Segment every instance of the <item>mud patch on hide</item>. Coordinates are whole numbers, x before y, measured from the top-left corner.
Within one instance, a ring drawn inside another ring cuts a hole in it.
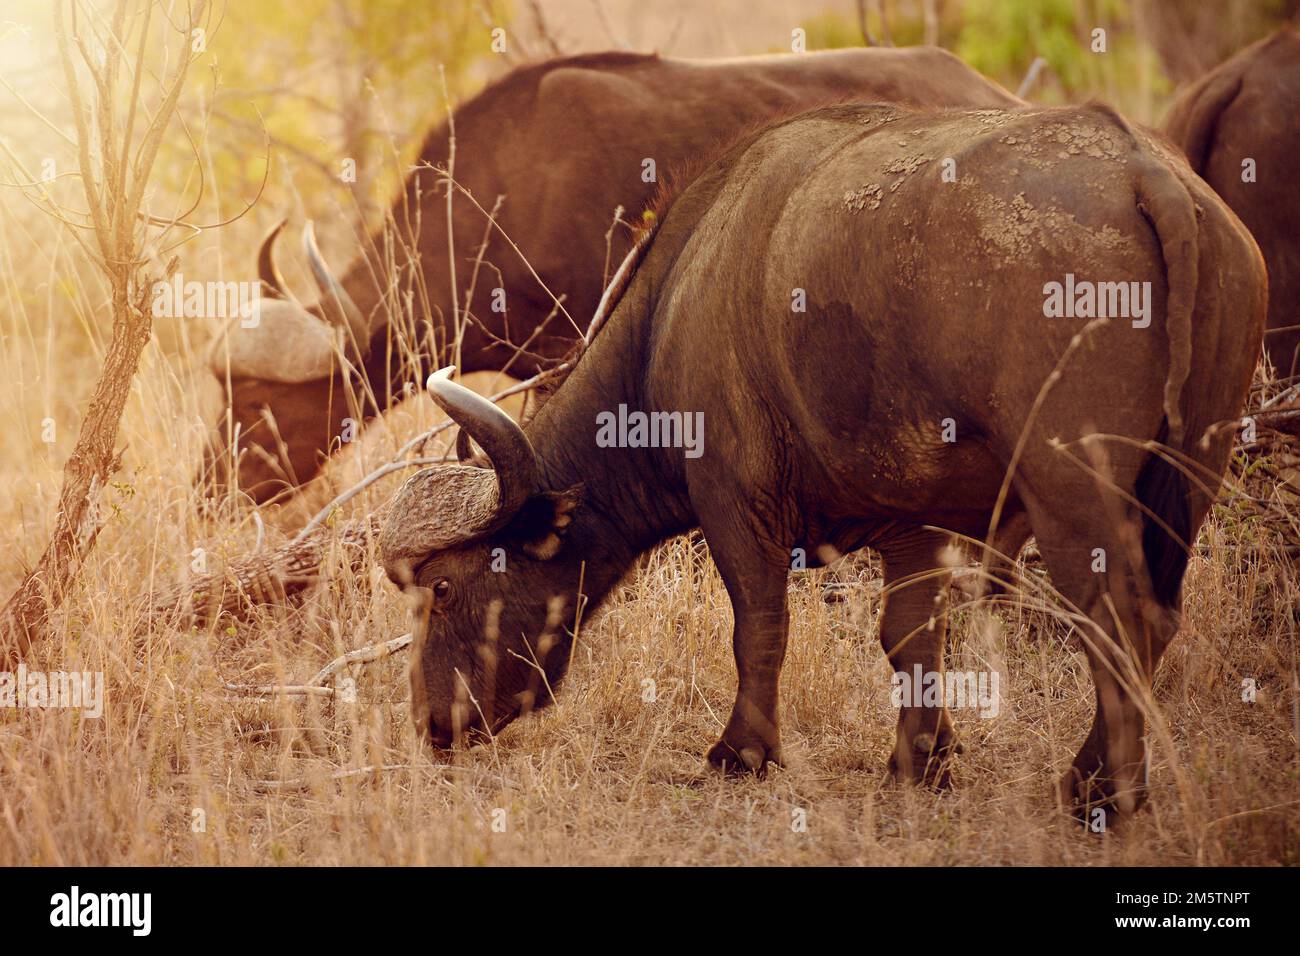
[[[897,179],[890,185],[889,192],[894,193],[904,184],[909,176],[928,163],[932,161],[932,157],[920,155],[895,159],[884,168],[884,172],[899,175]]]
[[[1038,250],[1058,250],[1070,253],[1076,252],[1091,255],[1101,249],[1110,250],[1134,249],[1132,239],[1109,224],[1096,229],[1084,226],[1071,214],[1055,208],[1040,209],[1029,202],[1024,193],[1017,193],[1009,202],[979,189],[973,182],[965,180],[963,186],[973,186],[978,190],[973,197],[971,213],[978,225],[979,235],[987,250],[1007,262],[1032,258]]]
[[[967,111],[964,115],[977,119],[981,126],[987,130],[996,129],[1006,125],[1014,116],[1007,111],[996,109],[985,109],[981,110]]]
[[[880,207],[883,196],[883,189],[881,185],[872,183],[855,190],[847,191],[843,198],[843,206],[850,211],[860,211],[865,208],[874,210]]]
[[[1000,138],[999,142],[1022,153],[1030,165],[1040,169],[1051,169],[1063,160],[1079,156],[1126,163],[1132,145],[1120,131],[1091,124],[1076,122],[1045,123],[1031,129],[1027,136],[1010,133]]]
[[[868,115],[862,117],[859,121],[863,126],[884,125],[893,122],[903,115],[903,111],[892,107],[881,107],[874,110]]]

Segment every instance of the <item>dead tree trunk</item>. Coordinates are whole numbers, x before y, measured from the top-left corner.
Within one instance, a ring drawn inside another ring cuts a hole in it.
[[[119,424],[142,351],[151,334],[149,315],[124,284],[113,291],[113,308],[116,319],[101,375],[96,385],[74,449],[63,468],[63,481],[54,531],[36,567],[28,573],[0,613],[5,639],[5,660],[24,655],[46,625],[49,611],[62,603],[99,530],[98,502],[101,490],[119,464],[115,449]]]
[[[64,602],[100,529],[98,510],[102,489],[117,466],[116,435],[142,351],[151,336],[150,279],[142,270],[146,229],[176,226],[141,213],[145,189],[163,136],[173,116],[190,62],[198,52],[206,0],[192,4],[189,23],[176,25],[180,37],[172,69],[158,80],[158,102],[145,102],[143,76],[160,76],[145,56],[154,4],[148,0],[116,0],[109,18],[76,0],[60,0],[56,8],[56,37],[74,123],[78,173],[87,209],[83,214],[59,208],[47,194],[41,196],[52,215],[74,226],[88,226],[92,241],[85,241],[74,227],[73,235],[105,276],[109,287],[113,326],[109,348],[70,458],[65,464],[55,529],[41,557],[0,612],[0,664],[23,656],[48,627],[50,614]],[[142,136],[136,140],[136,121],[146,123]],[[113,102],[121,90],[125,95],[121,104]]]

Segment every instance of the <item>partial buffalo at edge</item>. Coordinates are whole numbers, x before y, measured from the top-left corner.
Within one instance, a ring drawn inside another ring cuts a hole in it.
[[[1164,122],[1163,130],[1184,150],[1193,169],[1208,182],[1251,231],[1263,254],[1269,274],[1270,299],[1265,348],[1280,377],[1288,379],[1300,374],[1300,35],[1287,26],[1272,36],[1246,48],[1191,85],[1174,104]]]

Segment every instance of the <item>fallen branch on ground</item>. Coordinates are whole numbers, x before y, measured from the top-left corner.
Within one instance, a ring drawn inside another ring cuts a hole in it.
[[[325,559],[336,546],[340,551],[342,560],[353,570],[361,569],[369,555],[369,543],[378,532],[382,518],[382,510],[359,519],[344,522],[337,531],[327,527],[317,529],[312,534],[278,548],[257,552],[245,559],[229,564],[223,569],[175,586],[154,601],[148,615],[150,620],[167,620],[179,624],[201,624],[215,620],[223,615],[245,620],[256,607],[271,605],[292,606],[299,604],[309,588],[318,581]]]
[[[418,769],[413,764],[393,764],[391,765],[372,765],[351,770],[333,772],[326,777],[307,777],[289,780],[278,780],[270,779],[253,781],[254,788],[264,790],[301,790],[310,789],[313,784],[322,780],[336,781],[364,776],[373,776],[386,771]]]
[[[322,668],[309,682],[309,686],[319,686],[344,667],[356,663],[367,663],[382,659],[408,647],[412,641],[412,634],[407,633],[389,641],[365,647],[342,655]]]
[[[223,688],[242,697],[262,698],[275,695],[286,696],[311,696],[334,697],[334,689],[327,687],[319,687],[307,685],[252,685],[229,683],[225,683]]]
[[[368,663],[388,657],[397,652],[406,649],[412,643],[412,635],[408,633],[388,641],[354,650],[336,658],[324,667],[307,684],[291,685],[254,685],[225,683],[224,688],[228,691],[251,697],[263,697],[276,695],[289,696],[335,696],[335,688],[323,686],[328,679],[345,667],[353,664]]]

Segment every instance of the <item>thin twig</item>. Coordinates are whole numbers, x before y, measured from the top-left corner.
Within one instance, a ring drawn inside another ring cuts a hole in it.
[[[286,780],[265,779],[252,781],[256,789],[280,791],[309,790],[314,784],[322,780],[336,781],[366,776],[373,776],[385,772],[403,770],[423,769],[410,764],[385,764],[383,765],[371,765],[351,770],[337,771],[325,777],[308,777]]]
[[[389,641],[367,646],[347,653],[336,658],[324,667],[306,684],[241,684],[228,682],[223,685],[225,690],[247,697],[290,696],[309,696],[332,697],[336,695],[335,689],[324,685],[334,674],[346,667],[355,664],[369,663],[386,658],[410,646],[413,636],[409,632]]]
[[[340,656],[321,669],[307,684],[311,687],[319,687],[334,674],[344,667],[357,663],[367,663],[382,659],[409,647],[412,641],[412,634],[408,633],[391,640],[359,649]]]

